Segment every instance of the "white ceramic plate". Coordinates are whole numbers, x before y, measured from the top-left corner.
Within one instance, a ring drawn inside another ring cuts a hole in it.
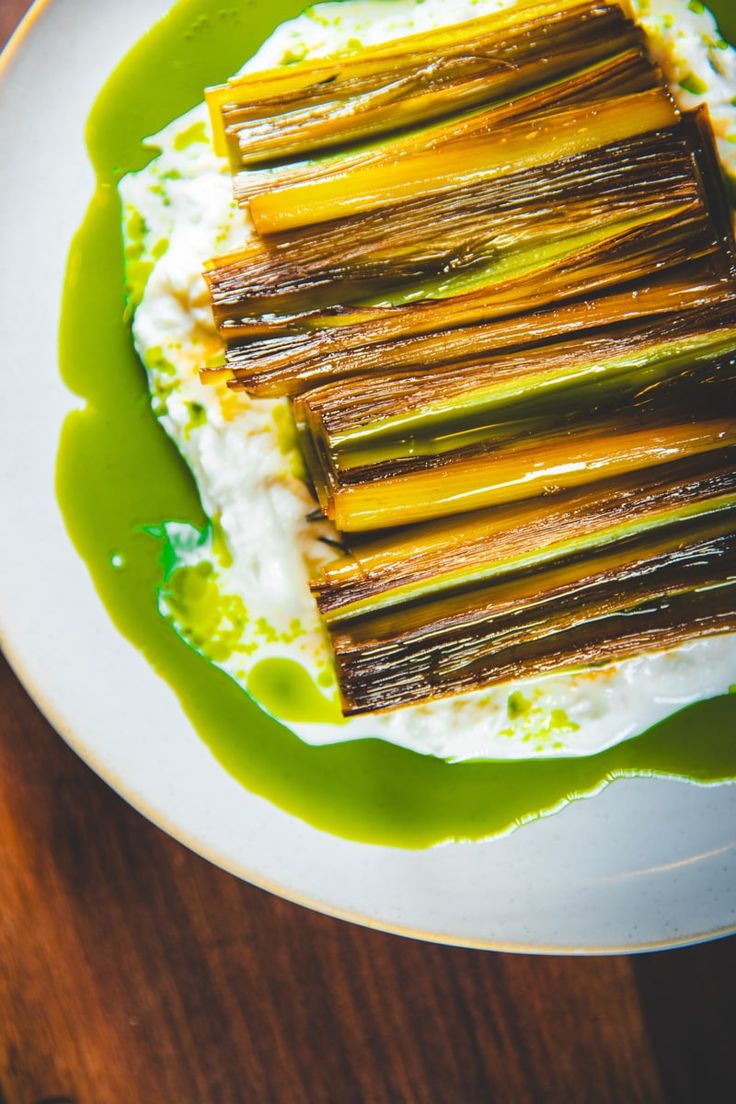
[[[6,385],[0,416],[0,481],[4,522],[0,553],[0,605],[4,648],[32,696],[71,746],[128,801],[182,842],[237,875],[290,899],[363,924],[449,943],[534,952],[602,953],[672,946],[736,931],[736,785],[701,788],[682,783],[647,780],[617,782],[601,794],[499,840],[481,844],[451,844],[421,853],[350,843],[318,831],[241,788],[216,762],[185,718],[173,692],[114,628],[67,536],[54,493],[54,465],[62,421],[76,402],[58,379],[56,345],[60,298],[69,243],[92,195],[93,182],[83,145],[84,125],[95,95],[118,60],[166,9],[166,0],[76,0],[38,4],[5,58],[0,77],[0,140],[6,153],[0,180],[0,337]]]

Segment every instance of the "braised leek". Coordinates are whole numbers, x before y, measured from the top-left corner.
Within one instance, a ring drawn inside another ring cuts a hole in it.
[[[218,153],[229,155],[234,166],[296,159],[311,151],[346,145],[423,123],[483,103],[506,100],[551,77],[580,68],[596,59],[642,43],[642,34],[617,3],[594,3],[589,0],[542,0],[519,9],[492,14],[465,23],[410,36],[331,59],[304,62],[244,76],[207,92]]]
[[[208,263],[205,273],[226,362],[201,376],[258,397],[290,396],[299,440],[319,508],[338,529],[340,556],[317,571],[311,586],[332,642],[346,714],[393,708],[520,677],[610,661],[736,627],[736,246],[707,111],[679,114],[625,4],[610,0],[532,0],[489,16],[340,56],[247,75],[208,93],[217,149],[231,160],[237,201],[247,208],[254,232],[242,249]]]
[[[736,512],[736,454],[727,452],[705,455],[684,463],[662,466],[572,492],[514,503],[510,506],[451,517],[397,531],[382,538],[352,544],[349,550],[323,567],[311,585],[321,612],[329,623],[355,619],[384,609],[428,599],[440,593],[538,569],[551,562],[588,555],[602,548],[639,540],[655,530],[688,525],[725,511]]]

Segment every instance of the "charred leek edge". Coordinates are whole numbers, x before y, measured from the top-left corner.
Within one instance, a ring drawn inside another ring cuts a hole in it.
[[[405,441],[410,448],[416,437],[454,432],[493,420],[509,420],[535,409],[550,410],[550,404],[573,404],[582,391],[584,403],[604,401],[608,394],[633,394],[688,367],[736,352],[736,300],[676,317],[668,316],[643,325],[638,321],[603,333],[478,362],[471,362],[408,376],[361,377],[310,391],[295,403],[295,416],[324,440],[325,447],[335,451],[357,447],[365,450],[387,439]]]
[[[647,220],[583,235],[581,241],[570,241],[516,258],[521,271],[515,274],[499,265],[495,282],[477,290],[443,299],[411,303],[402,307],[373,308],[366,312],[323,313],[308,321],[319,333],[278,334],[279,324],[254,331],[225,322],[221,331],[226,342],[227,363],[233,374],[228,386],[267,396],[295,394],[307,388],[312,360],[321,353],[326,360],[324,374],[336,374],[330,352],[357,346],[365,351],[370,345],[417,337],[521,315],[579,297],[638,280],[703,257],[714,257],[714,269],[720,267],[720,251],[703,213],[696,207]]]
[[[254,241],[242,249],[209,262],[205,272],[217,321],[242,318],[257,312],[296,313],[301,310],[337,304],[386,293],[398,285],[406,297],[406,283],[446,278],[461,271],[500,266],[505,258],[592,232],[602,233],[605,226],[677,209],[682,204],[704,203],[704,192],[693,167],[688,128],[681,126],[662,132],[654,132],[496,180],[484,181],[455,193],[444,192],[417,200],[409,198],[396,206]]]
[[[708,634],[733,631],[736,624],[736,606],[734,517],[725,511],[695,532],[687,533],[678,528],[664,536],[660,534],[630,550],[619,547],[564,564],[389,613],[364,617],[332,633],[345,714],[373,711],[484,687],[496,682],[625,657],[671,646],[679,641]]]
[[[408,347],[421,359],[418,336],[427,333],[427,345],[438,344],[431,331],[439,331],[441,348],[468,341],[473,332],[458,334],[452,331],[535,308],[626,280],[632,280],[700,256],[713,258],[713,277],[733,271],[733,244],[726,199],[720,177],[707,169],[714,161],[713,143],[706,117],[701,112],[686,117],[679,129],[690,144],[703,201],[707,196],[708,215],[697,202],[671,214],[641,215],[642,223],[623,224],[603,246],[597,239],[613,232],[607,226],[570,240],[554,241],[509,254],[491,266],[402,290],[405,299],[428,294],[450,297],[441,303],[433,299],[390,306],[335,308],[288,317],[276,315],[245,321],[226,318],[220,328],[227,345],[227,364],[234,370],[230,385],[266,395],[293,394],[303,389],[317,372],[335,376],[367,369],[389,370],[393,343],[400,342],[399,350],[405,353]]]
[[[263,338],[269,342],[268,351],[279,337],[311,332],[348,331],[348,338],[357,326],[370,336],[379,327],[382,334],[391,327],[411,330],[434,325],[439,313],[449,326],[485,317],[489,302],[505,313],[532,294],[537,272],[554,274],[563,290],[568,271],[602,256],[621,265],[620,254],[625,243],[630,243],[632,253],[639,244],[663,254],[685,237],[710,253],[716,248],[715,233],[699,200],[667,204],[616,219],[616,212],[598,225],[582,227],[560,225],[562,236],[539,241],[534,236],[492,259],[484,258],[479,264],[386,289],[382,295],[350,305],[338,305],[292,313],[270,312],[241,317],[224,317],[220,324],[220,333],[231,344],[243,339]],[[217,311],[230,314],[230,305],[223,303]]]
[[[250,202],[250,212],[257,231],[265,235],[399,203],[409,195],[415,198],[448,189],[457,190],[481,180],[490,180],[618,142],[644,133],[674,126],[680,116],[666,89],[653,89],[640,93],[573,107],[510,125],[491,139],[477,136],[437,150],[422,151],[381,167],[368,165],[312,182],[258,195]]]
[[[709,262],[702,261],[653,279],[640,281],[624,291],[614,291],[584,300],[504,319],[382,341],[367,345],[353,344],[344,332],[331,330],[312,334],[294,334],[282,341],[292,353],[271,351],[264,366],[263,356],[248,376],[250,380],[258,370],[259,386],[293,393],[340,379],[346,380],[358,375],[421,371],[478,356],[491,356],[512,348],[531,347],[544,341],[630,321],[677,313],[725,301],[736,295],[736,282],[718,278]],[[232,368],[225,368],[220,378],[234,379]],[[209,369],[202,373],[202,382],[210,382],[212,375]],[[320,355],[311,355],[316,345]]]
[[[321,438],[320,448],[327,460],[330,485],[367,482],[440,467],[459,458],[499,451],[542,434],[585,431],[597,420],[603,427],[615,418],[626,421],[631,430],[637,425],[665,425],[679,421],[685,412],[690,417],[717,417],[736,403],[736,357],[731,354],[714,362],[707,358],[679,367],[653,381],[633,376],[625,387],[598,389],[595,383],[570,392],[566,402],[529,401],[468,423],[468,429],[455,429],[432,436],[408,436],[378,440],[360,446],[328,451]],[[308,436],[307,428],[302,422],[298,430]]]
[[[321,613],[329,624],[430,597],[442,591],[473,585],[616,544],[641,538],[654,530],[699,521],[727,509],[736,515],[736,455],[719,455],[715,466],[711,455],[685,465],[670,465],[557,496],[411,527],[379,540],[355,544],[348,553],[323,566],[311,587]]]
[[[376,141],[346,153],[329,153],[316,160],[301,161],[264,169],[246,169],[237,173],[234,179],[234,194],[238,203],[245,207],[255,195],[304,183],[370,164],[376,166],[419,151],[431,149],[477,135],[490,135],[499,127],[521,118],[579,103],[588,103],[613,96],[645,91],[663,84],[661,74],[641,48],[631,48],[589,64],[589,57],[585,57],[585,67],[552,80],[490,107],[474,108],[456,117],[416,128],[407,134]]]
[[[352,149],[371,138],[395,133],[489,102],[499,102],[524,92],[545,77],[568,72],[591,60],[641,45],[644,36],[638,28],[630,26],[608,35],[599,27],[597,42],[577,42],[573,47],[552,32],[519,62],[513,60],[518,51],[510,43],[492,56],[488,53],[438,60],[428,65],[423,73],[400,79],[383,88],[341,100],[333,99],[282,115],[276,124],[245,119],[238,109],[225,109],[226,132],[231,152],[231,161],[261,165],[283,159],[289,161],[340,146]]]
[[[539,58],[547,60],[547,72],[560,72],[568,53],[586,47],[591,53],[612,40],[639,41],[641,33],[616,3],[593,3],[588,0],[569,0],[562,4],[540,3],[409,36],[348,54],[250,74],[207,92],[218,153],[230,153],[234,165],[249,161],[262,162],[359,139],[440,116],[461,107],[503,95],[503,89],[517,90],[540,77]]]
[[[387,711],[405,705],[430,702],[441,697],[483,689],[500,683],[564,672],[584,673],[586,668],[636,657],[648,652],[659,652],[694,639],[735,632],[736,626],[736,584],[730,581],[710,589],[705,586],[677,594],[655,595],[638,605],[599,616],[577,626],[556,628],[550,625],[551,636],[524,644],[510,641],[507,647],[479,660],[474,669],[469,667],[454,677],[446,671],[430,672],[416,661],[387,670],[385,665],[378,667],[371,653],[339,655],[336,659],[344,716]]]
[[[426,438],[404,438],[375,442],[366,449],[330,450],[323,435],[312,432],[304,420],[296,423],[310,475],[322,505],[328,509],[332,494],[351,485],[365,485],[422,474],[429,479],[433,470],[438,477],[458,463],[513,456],[541,438],[550,444],[577,436],[590,437],[597,428],[604,434],[614,434],[616,425],[633,431],[644,426],[659,428],[687,421],[718,419],[736,403],[736,357],[731,357],[689,366],[653,384],[644,383],[637,391],[609,394],[604,402],[593,392],[575,393],[575,401],[549,410],[539,403],[534,411],[504,411],[495,419],[486,418],[483,424]]]
[[[736,420],[715,419],[622,431],[620,419],[611,422],[566,432],[554,431],[538,435],[532,444],[525,440],[494,452],[447,458],[447,462],[437,467],[361,483],[334,484],[322,455],[306,456],[322,508],[340,531],[351,532],[387,528],[525,499],[695,455],[732,446],[736,441]]]
[[[597,586],[631,582],[631,593],[623,598],[626,604],[638,604],[641,596],[635,592],[640,584],[649,593],[649,571],[686,565],[690,571],[697,566],[699,555],[715,543],[719,550],[716,559],[722,560],[716,572],[707,571],[710,579],[736,579],[736,560],[724,558],[722,548],[736,549],[735,515],[732,511],[724,510],[694,524],[653,531],[643,535],[640,541],[593,549],[589,554],[546,565],[539,571],[524,571],[403,607],[358,618],[334,630],[336,642],[343,636],[356,646],[377,642],[414,641],[437,628],[450,632],[457,627],[464,633],[472,625],[482,625],[484,635],[494,619],[501,623],[508,617],[512,633],[518,631],[514,626],[533,612],[536,624],[524,626],[525,639],[546,635],[548,629],[540,613],[543,609],[553,620],[556,614],[568,617],[578,602],[586,606]],[[488,645],[503,645],[503,629],[488,633]],[[463,663],[463,657],[447,655],[444,660],[447,666]]]

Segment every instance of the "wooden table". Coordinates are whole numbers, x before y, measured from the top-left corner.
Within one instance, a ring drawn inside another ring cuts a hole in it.
[[[0,1104],[399,1104],[654,1104],[732,1102],[736,1100],[736,939],[665,954],[586,960],[503,955],[438,947],[371,932],[303,910],[239,882],[184,849],[125,805],[66,748],[0,660]],[[0,41],[4,41],[28,5],[27,0],[0,0]]]

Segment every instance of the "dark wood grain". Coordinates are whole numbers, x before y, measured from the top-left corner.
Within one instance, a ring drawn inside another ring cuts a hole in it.
[[[65,747],[3,663],[0,673],[0,1104],[294,1104],[679,1104],[731,1104],[736,1098],[735,1029],[736,940],[666,954],[589,960],[500,955],[430,946],[364,930],[305,911],[237,881],[188,852],[128,808]],[[22,0],[0,0],[0,35],[7,35],[28,4]]]
[[[552,1101],[646,1102],[663,1100],[657,1057],[648,1034],[628,959],[578,961],[506,956],[435,947],[366,931],[312,914],[244,885],[197,858],[139,817],[90,773],[56,737],[6,668],[2,677],[2,740],[0,744],[0,845],[3,857],[0,962],[6,977],[0,991],[0,1036],[4,1053],[0,1083],[6,1104],[24,1104],[66,1093],[82,1104],[120,1104],[124,1101],[229,1104],[273,1101],[294,1104],[406,1102],[410,1104]]]

